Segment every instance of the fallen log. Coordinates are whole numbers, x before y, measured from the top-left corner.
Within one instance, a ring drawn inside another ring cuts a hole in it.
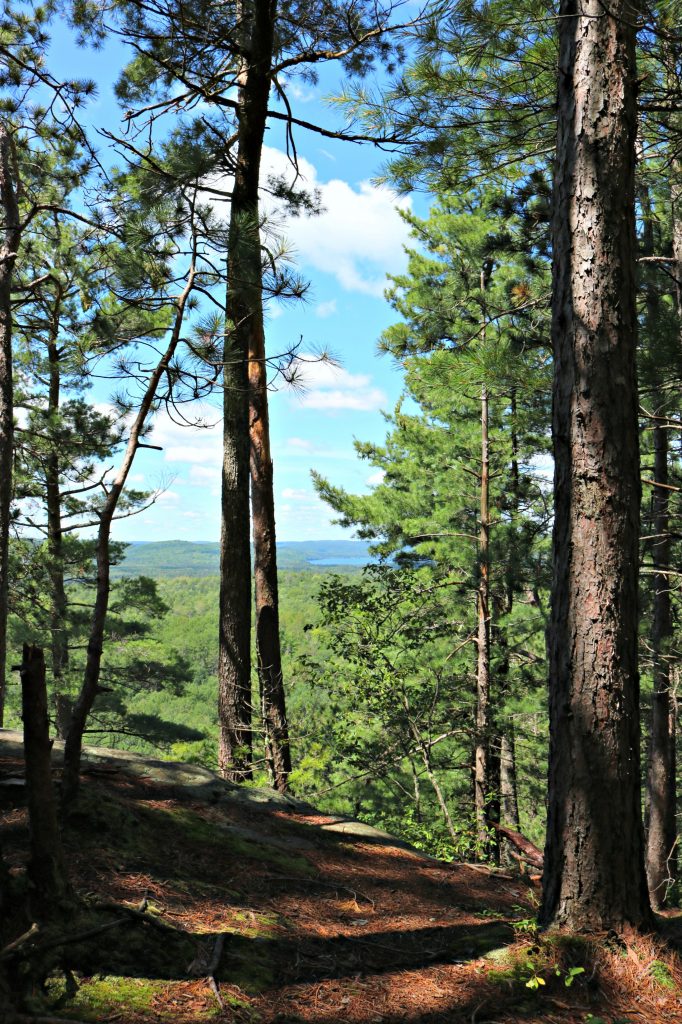
[[[520,853],[516,855],[512,854],[513,858],[519,862],[523,861],[532,866],[539,869],[543,869],[544,859],[543,854],[537,846],[521,834],[507,827],[495,822],[489,822],[490,826],[494,828],[497,833],[508,841]]]

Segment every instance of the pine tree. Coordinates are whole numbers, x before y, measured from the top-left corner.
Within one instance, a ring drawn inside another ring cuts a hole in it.
[[[75,160],[75,147],[84,137],[76,116],[77,109],[94,88],[93,82],[56,81],[44,63],[48,40],[46,29],[50,8],[38,6],[28,12],[6,4],[0,17],[3,39],[0,49],[0,217],[1,221],[0,300],[0,726],[4,717],[8,598],[9,542],[10,535],[14,429],[12,339],[13,317],[12,287],[23,236],[34,217],[42,211],[58,207],[62,198],[62,182],[52,180],[53,152],[71,151]],[[45,99],[51,97],[53,102],[45,105]]]
[[[89,406],[84,397],[90,384],[89,359],[103,354],[92,329],[92,317],[105,290],[107,273],[96,229],[86,228],[55,212],[36,217],[24,242],[23,259],[15,280],[15,363],[18,379],[15,406],[25,411],[25,421],[17,431],[15,489],[18,528],[30,527],[45,537],[44,547],[33,552],[35,561],[42,557],[47,578],[49,628],[53,687],[52,698],[57,710],[58,730],[65,708],[65,675],[69,659],[66,578],[80,565],[88,563],[87,543],[79,542],[76,531],[97,519],[97,490],[91,482],[98,463],[110,458],[121,441],[122,431],[109,416]],[[74,163],[66,168],[73,176]]]
[[[152,118],[162,108],[192,107],[199,99],[209,104],[212,115],[187,127],[208,166],[234,177],[230,192],[230,246],[226,308],[224,454],[221,547],[222,578],[219,671],[222,771],[237,778],[248,776],[250,756],[250,610],[248,514],[249,454],[255,558],[256,641],[268,756],[275,786],[285,790],[291,762],[281,666],[274,510],[267,402],[266,355],[262,308],[264,268],[259,207],[261,154],[266,123],[273,119],[285,122],[289,143],[298,127],[330,137],[360,139],[350,131],[331,131],[295,117],[287,93],[287,80],[299,75],[314,78],[316,65],[335,60],[354,75],[366,72],[376,61],[391,59],[391,8],[368,3],[285,2],[242,0],[228,5],[202,4],[180,22],[161,5],[126,3],[124,33],[133,29],[139,54],[122,81],[119,92],[124,100],[141,104],[130,119]],[[309,197],[302,197],[283,181],[270,181],[268,188],[291,205],[314,206]],[[170,86],[182,87],[180,102]],[[158,25],[170,25],[170,31],[159,34]],[[278,283],[277,295],[287,291]]]
[[[645,874],[640,802],[639,685],[637,662],[637,579],[640,489],[637,416],[634,185],[636,117],[636,85],[634,8],[621,2],[605,13],[599,3],[578,9],[568,0],[561,5],[557,151],[553,219],[554,458],[555,472],[554,578],[550,638],[550,759],[548,819],[541,922],[587,932],[646,926],[651,921]]]
[[[538,450],[544,405],[535,389],[543,389],[542,318],[531,329],[531,310],[542,309],[543,260],[529,268],[521,251],[524,220],[513,208],[519,203],[492,190],[481,199],[473,194],[458,203],[442,199],[427,221],[408,217],[422,248],[410,253],[407,275],[396,278],[391,300],[405,320],[387,331],[381,344],[405,365],[408,404],[418,403],[420,414],[408,414],[399,406],[385,447],[359,445],[360,452],[385,471],[384,481],[367,497],[350,496],[317,478],[322,496],[341,514],[344,525],[360,526],[360,534],[377,541],[378,550],[403,562],[431,565],[458,580],[458,588],[451,587],[452,619],[464,631],[453,635],[452,646],[460,651],[451,668],[462,673],[470,644],[477,652],[465,677],[475,677],[471,763],[478,850],[483,851],[489,843],[489,823],[499,821],[498,801],[501,737],[505,732],[503,703],[509,698],[510,657],[516,661],[513,616],[522,612],[514,597],[538,590],[538,580],[524,575],[532,565],[533,530],[521,512],[521,505],[544,500],[530,472],[529,460]]]
[[[81,751],[87,719],[102,688],[100,681],[104,639],[111,594],[111,528],[125,501],[127,485],[137,450],[144,446],[153,413],[162,402],[169,407],[180,401],[187,382],[180,355],[183,349],[187,319],[195,306],[195,288],[212,288],[217,280],[212,261],[224,254],[224,231],[208,210],[199,203],[199,182],[173,189],[167,183],[159,196],[159,182],[137,165],[113,179],[113,197],[119,217],[118,234],[122,245],[111,255],[117,278],[116,304],[103,312],[98,328],[103,334],[120,329],[124,348],[143,341],[155,351],[156,361],[150,370],[139,366],[136,378],[127,373],[131,357],[121,356],[122,367],[133,395],[121,399],[121,404],[131,415],[124,449],[114,479],[103,482],[101,501],[97,511],[96,584],[82,684],[71,711],[65,742],[62,799],[65,807],[72,803],[78,792]],[[191,395],[199,394],[196,374],[189,373],[189,390]],[[119,300],[123,306],[123,324],[119,323]]]
[[[644,675],[645,698],[651,690],[650,733],[647,752],[645,818],[647,875],[652,906],[658,910],[664,905],[676,878],[676,730],[675,691],[679,641],[675,627],[674,566],[676,562],[674,537],[679,513],[675,490],[676,458],[670,436],[680,415],[677,389],[670,384],[680,376],[680,322],[676,307],[675,283],[669,273],[668,253],[672,248],[671,184],[668,166],[654,161],[641,175],[638,192],[641,211],[639,289],[643,295],[639,360],[640,414],[645,417],[642,435],[642,574],[640,590],[643,600],[643,631],[640,662]]]

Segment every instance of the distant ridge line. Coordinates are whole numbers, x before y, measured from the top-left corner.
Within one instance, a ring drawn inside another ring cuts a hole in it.
[[[187,576],[208,576],[219,575],[219,542],[179,540],[129,542],[123,561],[112,569],[112,575],[119,577],[141,575],[156,577]],[[369,552],[369,546],[364,540],[335,540],[305,541],[286,541],[278,543],[277,547],[279,568],[284,571],[322,571],[326,569],[356,569],[376,560]]]

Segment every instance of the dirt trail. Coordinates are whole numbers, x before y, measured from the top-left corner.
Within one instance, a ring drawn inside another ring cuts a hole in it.
[[[65,835],[71,872],[79,893],[134,906],[146,900],[146,914],[176,930],[148,927],[143,948],[106,935],[106,946],[87,950],[77,993],[49,1012],[75,1020],[193,1024],[208,1020],[271,1024],[282,1022],[357,1024],[527,1022],[562,1024],[605,1024],[665,1021],[682,1024],[681,989],[660,984],[651,972],[658,948],[628,950],[622,980],[613,974],[613,953],[601,964],[583,947],[540,949],[531,930],[537,894],[525,881],[479,867],[438,862],[370,827],[320,814],[308,805],[264,791],[231,786],[205,770],[106,751],[90,752],[86,760],[81,808]],[[16,872],[22,870],[26,852],[26,814],[23,807],[21,744],[17,734],[0,734],[0,809],[4,849]],[[215,951],[222,946],[215,975],[221,1006],[207,975]],[[591,965],[565,984],[581,956]],[[678,982],[676,962],[667,968],[673,987]],[[56,1005],[62,982],[55,980],[53,996]]]

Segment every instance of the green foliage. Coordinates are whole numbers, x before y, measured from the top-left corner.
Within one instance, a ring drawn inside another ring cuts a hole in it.
[[[136,978],[116,976],[89,979],[79,986],[75,995],[68,1000],[69,1012],[78,1014],[81,1020],[95,1022],[112,1013],[143,1013],[152,1009],[155,997],[163,991],[167,985],[167,981],[144,978]],[[64,982],[60,979],[53,979],[48,982],[48,996],[54,1000],[63,999],[66,993]],[[216,1014],[201,1014],[201,1019],[209,1019]]]
[[[371,91],[361,86],[349,89],[338,100],[372,132],[395,133],[410,143],[388,163],[387,177],[401,191],[406,191],[422,182],[438,195],[457,195],[497,172],[544,165],[556,136],[553,126],[557,46],[554,22],[546,18],[546,8],[536,0],[513,4],[506,0],[477,4],[467,0],[458,0],[445,12],[436,5],[416,28],[410,58],[387,88]]]
[[[159,595],[156,581],[146,577],[120,579],[113,584],[110,611],[106,624],[102,680],[103,690],[87,727],[87,733],[101,745],[117,745],[123,736],[138,737],[147,751],[159,747],[168,749],[173,742],[195,743],[203,740],[204,732],[178,718],[173,722],[164,714],[164,698],[172,694],[180,700],[191,676],[191,664],[174,643],[161,644],[155,634],[169,608]],[[82,580],[68,585],[69,615],[63,624],[69,656],[57,679],[52,666],[48,666],[48,687],[55,709],[59,700],[74,700],[80,687],[91,617],[91,595]],[[26,641],[50,648],[50,609],[41,598],[35,567],[43,550],[38,544],[21,545],[14,556],[17,566],[26,565],[25,551],[33,556],[23,596],[15,602],[9,632],[13,661],[19,661],[21,645]],[[11,686],[8,710],[12,721],[19,714],[18,693]],[[144,703],[144,694],[159,694],[151,708]],[[92,576],[92,560],[86,559],[82,570]],[[80,550],[80,557],[85,559],[86,552]]]
[[[552,518],[548,487],[535,467],[548,450],[546,181],[538,171],[507,192],[493,182],[486,190],[440,200],[427,220],[408,216],[418,248],[410,251],[407,273],[395,279],[389,296],[402,321],[384,333],[381,346],[401,361],[405,369],[405,395],[389,419],[389,432],[383,445],[357,444],[359,454],[383,472],[383,480],[368,495],[351,495],[319,477],[314,478],[320,494],[339,515],[339,521],[373,542],[373,550],[394,563],[366,569],[361,580],[331,579],[321,590],[323,626],[318,633],[331,653],[321,664],[307,665],[329,692],[326,732],[347,765],[349,779],[364,777],[362,814],[377,815],[376,804],[384,804],[384,820],[400,833],[415,836],[414,820],[404,806],[410,798],[435,850],[444,850],[435,821],[444,821],[449,835],[449,856],[481,856],[481,839],[472,821],[469,777],[475,729],[476,601],[480,567],[481,389],[485,387],[488,408],[490,503],[494,510],[488,538],[493,698],[491,734],[486,738],[493,752],[502,731],[516,730],[519,761],[544,757],[544,715],[541,688],[549,563],[548,527]],[[523,793],[525,807],[531,809],[528,831],[541,835],[544,793]],[[403,793],[403,807],[393,810],[391,793]],[[536,788],[532,771],[523,788]],[[527,241],[536,234],[531,253]]]
[[[422,810],[420,816],[414,807],[408,805],[401,811],[392,815],[388,814],[376,822],[382,829],[408,843],[412,846],[444,861],[466,859],[475,848],[476,840],[474,823],[456,819],[458,842],[455,842],[442,818],[434,815],[433,810],[428,815]]]
[[[665,989],[675,989],[677,986],[668,965],[662,961],[658,960],[653,960],[649,967],[649,975],[658,987]]]
[[[555,970],[555,974],[559,977],[563,977],[565,987],[567,988],[571,987],[576,978],[585,973],[585,968],[580,966],[568,968],[565,972],[558,966]]]

